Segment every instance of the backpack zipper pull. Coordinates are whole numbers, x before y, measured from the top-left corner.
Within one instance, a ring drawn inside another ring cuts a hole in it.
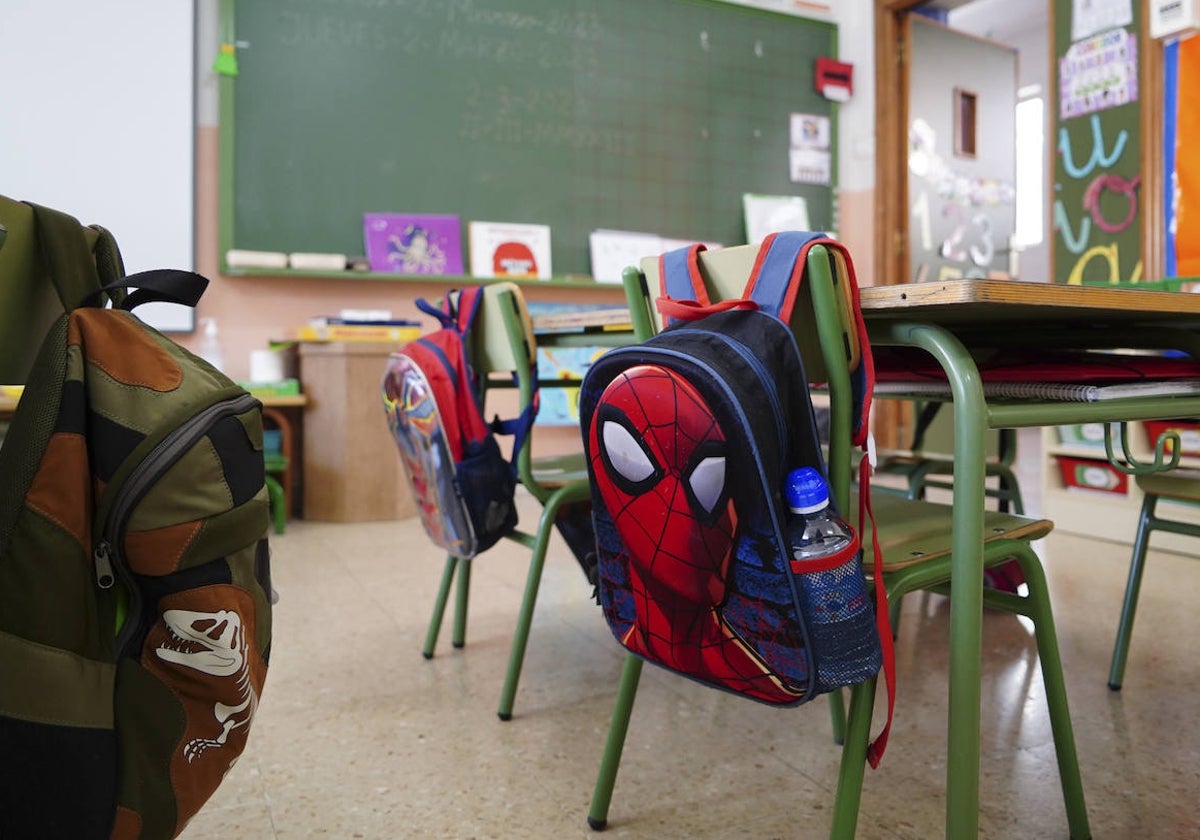
[[[106,541],[100,541],[94,550],[93,554],[97,584],[102,589],[109,589],[113,587],[115,579],[110,552],[110,544]]]

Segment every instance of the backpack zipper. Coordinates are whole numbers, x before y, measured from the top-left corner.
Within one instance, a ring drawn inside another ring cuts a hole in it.
[[[203,436],[215,420],[251,409],[259,401],[249,393],[208,405],[187,420],[159,442],[130,473],[115,496],[103,524],[100,537],[93,551],[97,585],[102,590],[111,589],[118,578],[124,584],[129,601],[127,614],[116,640],[115,654],[118,658],[136,630],[141,607],[140,595],[120,553],[120,536],[133,509],[157,479],[177,461],[181,455]]]

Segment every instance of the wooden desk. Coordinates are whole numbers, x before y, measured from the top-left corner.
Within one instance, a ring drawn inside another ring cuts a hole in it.
[[[965,279],[945,282],[867,287],[860,290],[860,304],[866,318],[876,322],[914,319],[931,320],[946,327],[988,326],[999,323],[1043,326],[1059,324],[1094,326],[1169,323],[1173,326],[1200,324],[1200,295],[1099,286],[1079,286],[999,280]]]
[[[316,343],[305,342],[299,345],[301,387],[309,401],[304,416],[303,454],[304,474],[304,518],[319,521],[348,522],[399,519],[415,515],[415,506],[388,428],[380,394],[380,384],[389,354],[397,347],[390,343],[346,342]]]
[[[955,638],[950,665],[948,748],[957,772],[947,772],[947,802],[960,806],[947,811],[947,837],[977,837],[979,789],[980,677],[985,430],[995,428],[1200,416],[1200,397],[1162,397],[1096,402],[987,401],[969,346],[1051,346],[1080,349],[1132,347],[1185,349],[1200,357],[1200,297],[1180,294],[1094,287],[1071,287],[998,281],[964,281],[862,289],[861,304],[873,345],[917,346],[932,354],[945,371],[951,385],[955,427],[955,468],[952,552],[954,596],[951,600],[950,632]]]

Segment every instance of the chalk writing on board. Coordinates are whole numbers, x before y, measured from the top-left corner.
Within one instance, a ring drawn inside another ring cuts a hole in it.
[[[505,30],[486,31],[448,24],[433,39],[417,25],[388,28],[374,25],[370,21],[329,15],[314,15],[291,11],[281,13],[278,39],[289,48],[346,49],[379,51],[398,51],[411,56],[427,55],[459,61],[487,62],[503,66],[527,66],[543,70],[599,68],[599,58],[592,42],[583,40],[573,44],[562,31],[546,34],[564,36],[541,38],[532,45],[517,34],[507,35]]]

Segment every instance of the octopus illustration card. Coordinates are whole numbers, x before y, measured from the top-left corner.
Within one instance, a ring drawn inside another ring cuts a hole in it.
[[[364,218],[364,237],[366,253],[372,271],[406,274],[454,275],[463,273],[463,260],[460,218],[456,215],[384,213],[365,213]]]

